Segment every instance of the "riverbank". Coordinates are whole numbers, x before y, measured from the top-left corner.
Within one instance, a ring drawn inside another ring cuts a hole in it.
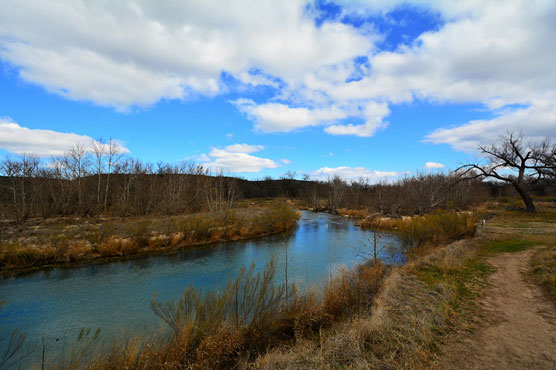
[[[556,243],[556,209],[547,204],[539,207],[538,213],[533,215],[520,211],[508,211],[496,205],[478,210],[479,218],[488,218],[484,229],[480,229],[478,237],[432,248],[417,256],[403,267],[394,269],[384,282],[369,314],[359,315],[339,323],[320,335],[318,339],[307,339],[293,346],[272,351],[258,359],[251,368],[264,369],[284,369],[317,368],[329,369],[346,368],[362,369],[375,368],[482,368],[482,364],[516,363],[512,352],[486,351],[472,347],[474,342],[488,349],[501,346],[511,339],[518,348],[529,348],[528,353],[522,352],[522,363],[549,365],[556,354],[552,346],[549,356],[535,358],[534,336],[530,346],[527,338],[514,337],[498,327],[494,337],[481,333],[492,333],[491,328],[498,323],[482,302],[499,289],[494,272],[502,270],[497,258],[515,253],[525,268],[517,275],[527,282],[531,273],[533,279],[544,287],[548,297],[556,277],[556,271],[546,267],[553,263],[551,251]],[[546,329],[538,330],[531,323],[523,322],[523,333],[537,333],[542,336]],[[555,313],[554,306],[546,303],[549,299],[533,295],[530,299],[545,300],[541,307],[552,307],[551,312]],[[483,355],[482,362],[472,363],[479,352]],[[537,338],[543,343],[550,343],[550,337]],[[478,338],[490,338],[490,342],[481,342]],[[528,310],[524,307],[512,307],[518,311]],[[518,285],[509,289],[515,294]]]
[[[388,289],[392,276],[400,273],[398,268],[386,266],[378,262],[369,262],[351,270],[344,271],[322,286],[322,290],[298,292],[287,280],[275,280],[277,273],[282,279],[284,265],[278,271],[272,265],[263,272],[257,274],[251,269],[244,269],[238,278],[217,291],[210,291],[206,296],[194,287],[188,288],[177,299],[167,302],[154,299],[152,303],[153,312],[169,325],[171,333],[161,338],[153,338],[147,333],[137,339],[119,341],[107,349],[97,344],[85,346],[83,356],[78,358],[80,362],[69,365],[55,361],[51,367],[70,368],[199,368],[234,368],[268,367],[313,368],[313,362],[306,366],[292,361],[291,366],[282,362],[274,363],[276,351],[295,350],[306,345],[316,346],[313,350],[318,352],[322,344],[335,336],[338,329],[351,322],[374,315],[377,301],[384,290]],[[350,351],[328,354],[337,357],[351,356]],[[349,357],[345,359],[347,366],[351,364]],[[336,245],[341,241],[334,238]],[[336,367],[343,367],[339,362]]]
[[[527,251],[529,256],[556,243],[556,209],[540,206],[539,213],[532,215],[518,211],[509,211],[492,206],[477,211],[478,218],[487,220],[485,228],[478,227],[478,236],[444,245],[429,244],[415,247],[408,263],[400,267],[391,267],[370,263],[341,274],[324,286],[321,294],[299,293],[286,283],[276,284],[272,282],[277,270],[271,268],[260,274],[247,269],[224,289],[210,294],[206,298],[193,288],[187,289],[181,297],[172,302],[153,300],[153,311],[168,324],[173,334],[159,338],[146,336],[119,341],[111,347],[92,342],[78,349],[77,363],[53,362],[51,367],[66,368],[231,368],[284,369],[315,368],[446,368],[446,358],[457,342],[478,331],[484,324],[485,313],[480,301],[497,284],[492,282],[493,273],[501,268],[492,259],[514,252]],[[544,281],[553,281],[555,272],[543,268]],[[455,357],[453,363],[463,363],[467,359]],[[539,257],[543,266],[548,266],[544,255]],[[247,296],[235,292],[250,292]],[[541,249],[530,250],[538,245]]]
[[[118,217],[104,218],[66,218],[42,220],[32,220],[6,229],[0,242],[0,275],[4,276],[22,273],[37,269],[112,261],[116,259],[132,258],[160,254],[172,253],[187,247],[259,237],[284,231],[296,224],[299,214],[291,206],[283,202],[268,204],[263,208],[242,208],[210,213],[202,213],[180,216],[150,216],[122,218]]]

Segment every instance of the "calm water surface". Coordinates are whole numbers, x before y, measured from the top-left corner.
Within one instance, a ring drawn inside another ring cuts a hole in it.
[[[275,235],[246,241],[230,242],[183,250],[173,255],[152,257],[83,267],[54,269],[0,281],[0,301],[5,301],[5,307],[0,312],[0,324],[4,329],[18,328],[26,333],[30,343],[38,343],[41,337],[47,342],[47,353],[67,352],[82,328],[101,329],[102,339],[163,331],[166,325],[151,312],[150,303],[154,293],[162,300],[168,300],[178,297],[186,287],[192,285],[206,291],[222,288],[228,279],[237,275],[241,267],[255,263],[259,272],[274,257],[277,262],[277,276],[283,280],[286,251],[288,256],[288,282],[294,282],[301,288],[312,286],[318,287],[341,267],[350,267],[364,260],[360,253],[369,243],[371,232],[362,230],[345,218],[323,213],[303,212],[297,227],[283,235]],[[380,238],[381,245],[397,244],[394,238],[387,236]]]

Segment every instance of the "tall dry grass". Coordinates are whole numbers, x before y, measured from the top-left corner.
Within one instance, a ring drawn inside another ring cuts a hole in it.
[[[432,212],[421,216],[398,218],[377,218],[365,220],[361,225],[361,227],[382,230],[389,230],[398,236],[403,247],[407,250],[413,250],[427,246],[436,246],[446,244],[456,240],[474,237],[476,229],[476,218],[472,213],[466,212],[457,212],[453,210],[436,210]]]
[[[79,224],[77,220],[67,226],[61,223],[41,226],[41,232],[33,231],[22,237],[0,240],[0,271],[6,271],[57,264],[64,264],[99,258],[145,254],[196,245],[255,237],[283,231],[294,225],[299,217],[295,210],[285,202],[276,202],[265,209],[249,209],[231,210],[182,216],[162,217],[147,216],[133,220],[102,220],[98,223]]]
[[[258,358],[272,349],[301,342],[316,337],[332,324],[361,313],[369,311],[385,274],[385,268],[381,265],[364,265],[352,271],[346,270],[326,285],[322,297],[310,291],[299,293],[296,288],[277,281],[276,266],[272,260],[263,271],[255,273],[255,265],[242,269],[237,278],[228,282],[225,288],[219,291],[206,293],[189,286],[178,299],[162,303],[154,297],[151,303],[152,311],[168,325],[169,333],[163,338],[133,338],[105,349],[97,340],[86,340],[72,352],[72,361],[57,361],[49,367],[63,369],[83,368],[98,369],[216,369],[247,368]]]

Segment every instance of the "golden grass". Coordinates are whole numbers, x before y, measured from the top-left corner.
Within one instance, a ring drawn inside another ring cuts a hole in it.
[[[393,268],[387,277],[383,265],[366,265],[352,271],[345,271],[326,285],[320,299],[310,293],[299,295],[294,290],[287,296],[283,286],[271,284],[273,274],[254,276],[252,270],[243,272],[243,276],[221,292],[203,296],[193,289],[186,290],[179,301],[167,303],[154,302],[153,307],[170,325],[173,334],[165,340],[131,340],[106,352],[90,357],[86,367],[94,369],[126,368],[131,369],[223,369],[227,368],[280,369],[416,369],[433,368],[441,353],[441,343],[450,339],[450,334],[473,326],[480,309],[474,305],[474,298],[481,292],[492,269],[486,261],[494,253],[517,251],[532,245],[537,241],[551,241],[554,237],[550,228],[541,233],[538,229],[551,223],[540,223],[537,216],[505,213],[487,223],[486,229],[475,239],[457,241],[447,245],[435,246],[429,243],[422,244],[407,265]],[[453,216],[452,221],[440,222],[435,219],[434,225],[442,225],[449,235],[465,235],[466,227],[452,227],[453,219],[469,221],[467,217]],[[549,252],[536,255],[544,269],[555,256],[551,248]],[[515,235],[515,225],[534,225],[531,230]],[[248,292],[247,299],[238,299],[239,291]]]
[[[440,245],[464,238],[470,238],[475,235],[476,225],[476,218],[470,213],[457,212],[452,210],[436,210],[431,213],[421,216],[398,218],[383,218],[379,217],[365,220],[361,225],[361,227],[382,230],[390,230],[398,236],[403,246],[408,250],[415,251],[420,248]]]
[[[220,212],[168,217],[147,217],[134,219],[102,220],[98,223],[81,223],[76,219],[74,224],[64,225],[67,220],[62,220],[63,223],[41,225],[31,228],[23,235],[15,233],[11,238],[0,241],[0,272],[58,264],[65,264],[101,258],[156,253],[189,246],[255,237],[283,231],[294,225],[300,215],[288,204],[284,202],[273,202],[268,208],[233,210]]]
[[[442,343],[450,340],[452,333],[473,328],[480,312],[474,300],[486,284],[486,278],[493,270],[486,260],[494,253],[518,251],[534,245],[552,243],[550,247],[540,250],[531,261],[539,282],[547,287],[553,287],[556,252],[553,247],[555,239],[551,221],[556,213],[555,209],[542,209],[538,215],[504,211],[493,219],[488,219],[486,229],[475,239],[457,241],[448,245],[419,247],[420,253],[413,253],[413,258],[407,265],[394,269],[384,282],[380,292],[375,299],[370,313],[353,316],[328,328],[317,338],[307,339],[293,346],[274,350],[256,360],[250,367],[258,369],[402,369],[433,369],[441,353]],[[516,235],[516,224],[520,230]]]
[[[273,348],[280,348],[316,338],[333,323],[368,312],[384,277],[385,270],[382,265],[366,265],[342,273],[327,285],[321,298],[309,291],[299,295],[295,287],[276,282],[276,267],[272,260],[262,273],[255,274],[253,266],[242,270],[237,279],[228,282],[226,287],[220,291],[204,293],[192,287],[185,289],[183,295],[176,300],[168,302],[159,302],[154,297],[151,306],[155,314],[168,324],[171,332],[164,338],[134,338],[114,346],[105,352],[96,340],[84,339],[72,352],[73,360],[51,363],[48,368],[69,369],[77,368],[100,369],[214,369],[247,368]]]
[[[347,209],[343,208],[338,210],[339,215],[357,219],[364,219],[368,217],[369,213],[367,209]]]

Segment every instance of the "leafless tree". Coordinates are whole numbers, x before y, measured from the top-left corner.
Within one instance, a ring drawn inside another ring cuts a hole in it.
[[[103,138],[99,138],[98,141],[92,139],[91,146],[94,158],[95,170],[97,178],[97,185],[96,194],[97,208],[100,208],[101,200],[101,183],[102,175],[104,171],[104,166],[105,158],[107,153],[107,149],[105,144]]]
[[[106,143],[105,149],[105,155],[106,177],[106,181],[105,185],[103,211],[106,212],[108,205],[108,198],[110,182],[110,177],[113,171],[115,165],[117,165],[123,156],[120,146],[115,140],[111,139]]]
[[[534,202],[529,193],[528,187],[530,183],[536,181],[545,176],[551,171],[550,162],[551,154],[556,149],[547,142],[543,143],[529,143],[527,146],[523,144],[523,137],[521,133],[509,133],[500,137],[500,143],[487,146],[479,146],[479,150],[481,154],[486,160],[485,164],[477,163],[465,164],[457,169],[456,172],[462,179],[478,179],[490,178],[510,184],[511,184],[522,199],[528,212],[535,212],[535,207]]]
[[[347,187],[347,183],[338,176],[334,176],[333,178],[329,178],[328,181],[329,190],[328,193],[328,207],[330,211],[337,212],[342,205],[342,201]]]

